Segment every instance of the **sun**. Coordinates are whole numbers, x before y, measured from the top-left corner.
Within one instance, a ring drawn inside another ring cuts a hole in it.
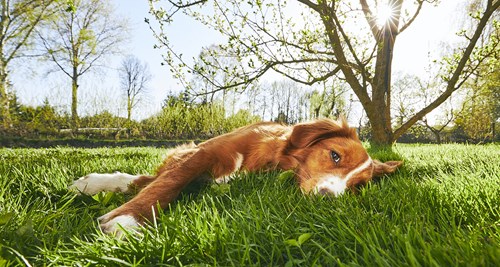
[[[388,22],[389,22],[393,19],[394,13],[394,8],[389,5],[380,5],[377,9],[376,18],[376,22],[379,27],[383,27]]]

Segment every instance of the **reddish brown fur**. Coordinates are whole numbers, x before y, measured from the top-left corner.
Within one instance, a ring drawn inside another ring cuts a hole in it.
[[[237,170],[241,166],[236,166],[237,160],[242,155],[241,169],[250,171],[275,169],[290,170],[295,170],[299,186],[306,192],[311,191],[318,182],[322,175],[331,174],[344,177],[351,171],[361,164],[367,161],[369,157],[359,140],[354,129],[349,127],[345,121],[339,123],[324,119],[308,123],[304,123],[293,126],[285,126],[274,123],[259,123],[240,128],[230,133],[219,136],[197,145],[193,144],[184,145],[172,150],[157,171],[156,176],[143,176],[134,182],[133,186],[143,188],[135,198],[113,211],[107,220],[120,215],[132,215],[136,220],[151,219],[159,204],[162,209],[176,198],[183,188],[194,180],[208,177],[215,178],[226,176]],[[348,182],[347,186],[352,189],[358,184],[363,184],[369,181],[373,176],[393,172],[402,162],[391,162],[387,165],[374,160],[370,167],[359,172]],[[330,157],[330,150],[335,150],[343,159],[339,164],[335,164]]]

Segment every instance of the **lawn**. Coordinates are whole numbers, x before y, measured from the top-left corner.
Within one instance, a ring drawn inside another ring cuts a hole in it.
[[[76,195],[66,189],[72,180],[92,172],[105,172],[152,173],[166,150],[151,148],[114,148],[83,149],[65,148],[43,149],[0,149],[0,266],[28,265],[33,266],[83,266],[87,265],[116,266],[204,265],[237,266],[500,266],[500,145],[401,145],[394,146],[394,153],[405,161],[404,167],[394,175],[371,183],[358,194],[345,194],[339,198],[303,195],[293,182],[278,173],[242,173],[227,186],[205,185],[184,194],[147,227],[120,239],[104,235],[98,229],[96,218],[121,204],[131,197],[121,194],[103,193],[94,197]],[[395,156],[385,152],[376,152],[371,156],[385,160]]]

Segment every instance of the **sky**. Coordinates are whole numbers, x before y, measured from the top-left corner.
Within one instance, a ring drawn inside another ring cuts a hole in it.
[[[170,91],[177,92],[183,89],[172,77],[167,66],[162,66],[162,51],[153,48],[156,41],[143,18],[150,17],[148,1],[144,0],[110,0],[116,9],[116,15],[128,19],[130,27],[130,40],[122,46],[123,55],[106,58],[106,68],[101,69],[85,78],[80,89],[79,96],[82,101],[79,105],[80,114],[84,113],[92,115],[106,110],[122,116],[126,114],[125,103],[119,89],[119,82],[117,70],[124,55],[130,54],[147,63],[152,75],[148,96],[133,117],[137,119],[142,119],[157,113],[161,108],[161,103]],[[430,50],[432,56],[438,56],[444,44],[452,42],[456,39],[458,4],[466,0],[443,0],[439,7],[425,6],[411,27],[398,37],[394,50],[393,73],[401,72],[419,75],[425,75],[425,69],[429,63],[428,54]],[[39,105],[47,98],[51,104],[65,110],[69,110],[70,96],[69,78],[60,73],[48,73],[40,66],[46,66],[47,62],[38,62],[27,64],[21,61],[14,66],[11,79],[14,85],[16,93],[24,104]],[[199,53],[201,48],[220,41],[221,37],[206,28],[180,16],[169,33],[175,47],[182,48],[185,57],[194,57]]]

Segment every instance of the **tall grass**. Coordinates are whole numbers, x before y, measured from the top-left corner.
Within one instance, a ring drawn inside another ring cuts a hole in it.
[[[111,193],[94,196],[76,196],[66,189],[73,179],[92,172],[112,172],[118,170],[130,173],[152,173],[165,150],[151,148],[93,149],[0,149],[0,265],[64,266],[69,265],[133,266],[190,265],[249,266],[273,265],[289,266],[500,266],[500,145],[473,146],[469,145],[397,145],[394,152],[406,161],[403,169],[391,176],[370,184],[358,194],[346,194],[338,198],[303,195],[292,182],[284,179],[277,173],[242,173],[228,186],[206,185],[183,195],[157,217],[156,221],[135,233],[131,233],[120,239],[104,235],[98,229],[96,218],[125,202],[130,196]],[[393,155],[379,151],[371,155],[385,160]]]
[[[260,117],[252,116],[248,111],[242,110],[235,114],[227,117],[223,106],[215,103],[209,104],[196,104],[188,105],[183,102],[177,102],[163,108],[160,113],[141,122],[142,132],[146,137],[156,139],[201,138],[208,138],[229,132],[235,129],[260,120]]]

